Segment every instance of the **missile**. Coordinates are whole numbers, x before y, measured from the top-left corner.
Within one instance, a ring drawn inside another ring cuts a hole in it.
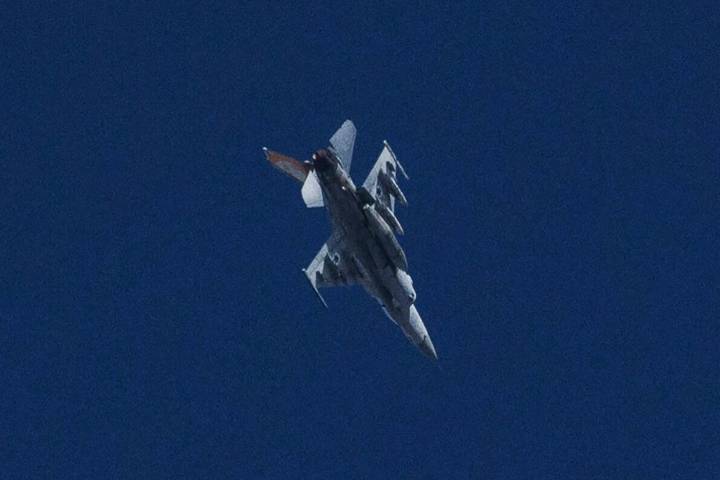
[[[407,200],[406,198],[393,178],[382,170],[379,174],[379,179],[383,186],[385,188],[394,196],[399,200],[402,205],[407,205]]]
[[[408,267],[407,260],[405,254],[388,224],[380,216],[376,210],[369,205],[363,207],[371,231],[375,234],[384,250],[394,265],[402,270],[407,271]]]
[[[404,231],[396,216],[394,214],[387,206],[383,204],[377,203],[376,208],[378,212],[385,222],[393,229],[396,234],[403,235]]]

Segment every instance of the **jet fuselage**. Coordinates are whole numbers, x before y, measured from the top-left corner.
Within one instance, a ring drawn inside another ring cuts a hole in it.
[[[397,252],[388,250],[399,249],[404,260],[404,255],[393,233],[386,231],[391,228],[380,218],[382,232],[369,219],[365,209],[370,208],[362,199],[352,180],[343,169],[342,165],[331,151],[323,149],[315,153],[313,161],[323,193],[325,205],[328,210],[333,228],[337,232],[341,234],[350,249],[349,253],[356,268],[366,280],[363,284],[369,294],[381,304],[386,313],[414,343],[424,350],[431,347],[424,347],[429,340],[427,332],[414,305],[415,294],[410,277],[397,260]],[[391,235],[393,243],[381,242],[380,235]],[[434,350],[426,354],[434,356]]]

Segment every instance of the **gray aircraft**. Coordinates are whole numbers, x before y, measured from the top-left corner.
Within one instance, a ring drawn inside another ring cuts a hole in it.
[[[429,335],[415,305],[416,295],[404,252],[394,234],[403,234],[403,230],[394,212],[395,200],[406,206],[407,200],[397,184],[397,172],[408,178],[402,166],[386,141],[375,164],[361,187],[356,187],[349,175],[357,128],[347,119],[330,140],[330,146],[316,151],[310,161],[301,162],[291,157],[263,148],[267,160],[275,167],[302,183],[301,193],[307,208],[324,207],[328,209],[332,227],[330,237],[304,271],[313,289],[322,303],[328,307],[318,289],[326,287],[360,285],[380,303],[385,313],[425,355],[437,360],[437,355]]]

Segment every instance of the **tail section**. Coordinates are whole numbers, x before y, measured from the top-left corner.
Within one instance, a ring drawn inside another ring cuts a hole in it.
[[[282,154],[263,147],[266,158],[271,164],[272,166],[298,181],[304,183],[311,169],[309,163],[303,163],[294,158]]]
[[[281,171],[302,184],[302,196],[307,208],[324,207],[322,192],[317,176],[309,162],[301,162],[296,159],[264,147],[263,150],[267,159],[273,167]]]
[[[348,119],[341,126],[330,139],[330,145],[340,160],[345,171],[349,174],[352,160],[355,140],[357,132],[356,128],[352,121]]]
[[[262,148],[266,157],[272,166],[303,184],[301,192],[305,203],[308,208],[324,207],[322,190],[313,162],[301,162],[296,159],[266,148]],[[351,164],[356,134],[356,129],[352,121],[346,120],[330,139],[331,148],[340,160],[345,171],[349,173]]]
[[[323,207],[324,203],[322,189],[315,171],[311,169],[304,182],[301,190],[302,196],[307,208],[312,208]]]

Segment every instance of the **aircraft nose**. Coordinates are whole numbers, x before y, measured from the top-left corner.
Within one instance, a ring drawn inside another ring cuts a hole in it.
[[[422,342],[418,346],[422,353],[432,359],[437,360],[438,358],[433,344],[429,336],[425,335]]]

